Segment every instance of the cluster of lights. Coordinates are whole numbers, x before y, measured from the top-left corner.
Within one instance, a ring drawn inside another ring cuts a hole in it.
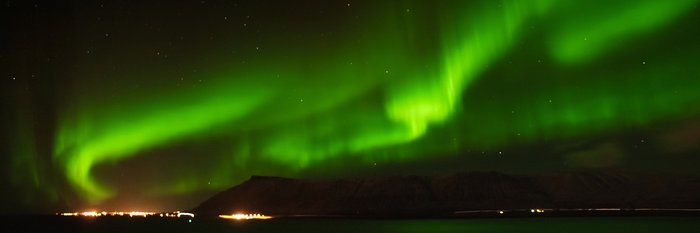
[[[126,216],[133,217],[135,216],[140,217],[154,216],[157,213],[151,212],[136,211],[124,212],[104,212],[89,211],[85,212],[62,213],[60,213],[56,215],[65,216],[78,216],[91,217],[112,216]]]
[[[516,212],[514,213],[522,212],[539,213],[543,213],[547,211],[553,211],[553,209],[512,209],[508,210],[472,210],[456,211],[453,213],[458,214],[490,214],[495,213],[501,215],[505,214],[508,212]]]
[[[194,218],[194,214],[185,212],[175,211],[177,212],[161,213],[160,212],[159,217],[184,217],[189,217]]]
[[[89,211],[85,212],[75,212],[61,213],[57,213],[57,215],[64,216],[76,216],[91,217],[114,216],[118,216],[141,217],[156,216],[163,217],[187,217],[194,218],[194,214],[190,213],[182,212],[179,211],[166,213],[160,213],[139,211],[121,212],[104,212]]]
[[[270,219],[273,217],[260,214],[247,214],[237,213],[239,214],[225,215],[219,215],[219,218],[227,219],[242,220],[261,219]]]

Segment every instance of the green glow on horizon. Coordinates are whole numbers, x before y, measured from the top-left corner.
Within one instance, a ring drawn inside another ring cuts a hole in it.
[[[113,164],[140,157],[148,151],[186,143],[193,138],[225,138],[230,147],[225,154],[211,155],[210,169],[203,172],[184,171],[158,183],[149,192],[157,195],[176,194],[225,188],[256,171],[271,174],[296,174],[342,158],[358,158],[369,165],[377,161],[399,163],[439,154],[459,154],[461,149],[505,147],[515,143],[537,142],[547,138],[567,138],[650,125],[665,119],[683,118],[699,112],[685,107],[700,102],[700,71],[693,66],[680,71],[667,61],[660,64],[620,63],[617,70],[606,67],[586,67],[588,61],[613,55],[637,52],[617,50],[623,43],[650,36],[683,15],[696,1],[645,1],[605,3],[615,9],[625,9],[596,16],[598,5],[577,2],[540,0],[536,1],[487,1],[475,5],[470,1],[433,5],[429,2],[413,2],[412,9],[401,9],[398,3],[382,3],[361,26],[347,28],[349,38],[336,39],[334,51],[308,52],[305,48],[315,48],[313,42],[279,52],[285,54],[262,58],[248,66],[228,63],[224,56],[205,77],[215,81],[193,88],[154,88],[152,95],[107,97],[93,101],[77,101],[60,115],[54,148],[54,161],[80,195],[94,204],[116,195],[120,190],[98,179],[92,170],[100,165]],[[688,55],[677,62],[689,66],[698,58]],[[265,170],[261,164],[274,164],[279,170]],[[548,66],[537,66],[537,59],[549,60]],[[423,11],[422,6],[435,11],[436,18]],[[492,84],[493,79],[519,86]],[[533,29],[541,23],[552,26]],[[528,62],[533,67],[516,66]],[[541,47],[540,41],[553,41]],[[285,41],[277,41],[285,49]]]

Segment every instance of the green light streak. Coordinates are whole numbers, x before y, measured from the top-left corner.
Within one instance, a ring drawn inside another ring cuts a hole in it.
[[[461,93],[485,69],[512,46],[521,25],[530,17],[544,13],[549,6],[550,1],[506,1],[501,8],[479,9],[479,15],[462,19],[453,24],[446,23],[443,45],[443,59],[439,64],[444,67],[438,77],[430,74],[421,74],[391,87],[387,113],[390,119],[404,124],[410,129],[411,135],[407,138],[414,139],[424,134],[431,123],[442,123],[450,116],[461,98]],[[477,12],[471,12],[465,15],[470,15]]]
[[[597,12],[605,17],[584,17],[574,18],[571,23],[563,24],[560,31],[555,34],[552,49],[553,56],[559,61],[563,63],[575,64],[587,62],[616,47],[622,45],[629,39],[647,34],[671,22],[696,4],[697,0],[678,0],[674,1],[640,1],[636,4],[613,4],[614,11]],[[574,4],[570,10],[573,15],[580,10]]]
[[[567,138],[652,125],[662,119],[682,118],[699,114],[697,109],[687,107],[700,103],[700,94],[696,91],[700,84],[700,71],[696,70],[691,72],[675,69],[676,65],[666,65],[639,71],[610,74],[594,72],[583,75],[574,73],[567,77],[566,83],[558,83],[541,86],[534,86],[530,89],[519,90],[511,95],[520,98],[503,100],[492,103],[486,108],[476,100],[465,103],[465,108],[483,106],[478,110],[465,110],[457,122],[463,122],[460,129],[471,133],[458,135],[462,143],[480,148],[495,148],[501,146],[506,142],[516,142],[527,143],[544,139],[552,139]],[[591,76],[602,77],[591,81]],[[494,90],[478,90],[485,93]],[[674,81],[666,81],[670,76]],[[480,93],[467,97],[477,97]],[[536,90],[548,90],[540,93]]]
[[[567,66],[603,59],[625,43],[648,35],[679,18],[695,1],[613,3],[615,9],[594,18],[600,7],[594,3],[542,1],[455,2],[443,5],[424,2],[409,5],[415,8],[397,11],[399,3],[383,3],[362,26],[372,23],[370,28],[350,28],[347,37],[333,42],[338,44],[336,50],[310,53],[313,43],[299,45],[286,54],[260,58],[259,63],[245,67],[225,67],[212,76],[213,84],[190,88],[157,89],[147,98],[116,96],[107,103],[99,101],[76,104],[61,115],[54,151],[55,162],[78,192],[91,202],[98,202],[115,195],[118,189],[100,182],[92,170],[98,165],[113,164],[138,156],[147,150],[186,143],[191,138],[229,138],[231,149],[226,155],[207,155],[216,161],[206,173],[183,169],[148,191],[155,195],[182,194],[190,192],[225,188],[255,172],[266,174],[296,174],[342,158],[356,158],[368,164],[376,162],[402,163],[438,154],[460,154],[464,148],[485,149],[557,138],[571,138],[654,124],[662,120],[686,117],[699,112],[686,107],[699,102],[700,73],[691,63],[698,58],[690,53],[677,63],[689,70],[680,70],[668,62],[642,68],[618,61],[619,68]],[[550,60],[548,54],[558,63],[533,67],[508,65],[505,57],[522,63],[539,58]],[[534,48],[523,48],[542,40],[554,42]],[[277,170],[260,168],[272,165],[280,166]],[[552,25],[535,30],[533,25]],[[286,41],[280,40],[280,47],[286,48]]]
[[[265,100],[268,92],[240,85],[222,88],[210,93],[198,93],[203,96],[187,96],[172,100],[166,99],[152,103],[143,104],[141,111],[137,116],[128,110],[114,112],[106,116],[93,116],[88,112],[71,125],[64,124],[61,132],[63,137],[59,138],[57,154],[64,160],[67,178],[74,185],[81,190],[90,201],[96,202],[114,195],[113,191],[99,185],[90,174],[91,168],[96,164],[123,159],[134,155],[141,150],[177,140],[197,132],[206,131],[245,115]],[[173,106],[167,111],[157,111],[163,105]],[[115,130],[105,131],[103,127],[108,127]]]
[[[13,122],[18,127],[11,133],[10,142],[13,147],[10,147],[12,156],[9,159],[9,179],[11,186],[6,187],[20,195],[15,197],[9,196],[24,205],[34,208],[46,208],[41,205],[51,205],[56,204],[59,200],[59,191],[55,185],[51,170],[47,169],[46,162],[41,158],[41,154],[38,148],[37,138],[34,131],[36,130],[30,120],[32,115],[30,110],[19,111]]]

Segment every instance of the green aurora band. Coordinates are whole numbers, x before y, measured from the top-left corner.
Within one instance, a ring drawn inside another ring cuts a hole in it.
[[[574,1],[525,0],[521,1],[486,1],[480,4],[468,1],[434,3],[422,2],[382,3],[367,21],[368,29],[353,24],[349,30],[357,35],[345,39],[332,51],[304,52],[304,48],[290,48],[289,57],[298,56],[296,60],[271,57],[245,67],[224,67],[215,72],[197,74],[213,80],[194,89],[160,90],[151,96],[121,96],[92,100],[78,100],[61,114],[55,139],[54,162],[64,173],[69,183],[89,202],[96,203],[117,195],[117,188],[101,182],[92,172],[97,165],[121,162],[150,150],[197,138],[230,138],[230,155],[212,159],[217,163],[205,172],[177,174],[150,191],[159,194],[185,193],[207,189],[221,189],[241,181],[236,178],[253,172],[249,167],[262,163],[278,164],[291,174],[315,167],[340,156],[357,157],[366,163],[410,161],[431,154],[457,154],[464,148],[498,148],[514,143],[536,142],[548,138],[562,138],[582,136],[613,130],[645,126],[670,118],[683,118],[699,112],[687,107],[700,103],[700,70],[697,66],[680,68],[677,63],[690,64],[697,60],[699,48],[690,46],[686,52],[662,51],[612,67],[604,64],[607,59],[616,59],[617,54],[642,54],[635,43],[657,36],[668,25],[675,25],[697,4],[695,0],[590,2]],[[683,61],[661,59],[687,52]],[[513,64],[512,60],[525,57],[530,63]],[[528,45],[535,52],[524,52]]]

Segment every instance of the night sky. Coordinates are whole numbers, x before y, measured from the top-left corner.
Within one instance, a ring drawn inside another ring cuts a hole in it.
[[[607,170],[700,175],[700,0],[573,1],[560,0],[486,1],[89,1],[1,1],[0,78],[1,89],[0,212],[48,213],[96,208],[102,210],[186,210],[215,193],[258,175],[310,178],[331,178],[407,174],[435,175],[464,171],[495,171],[518,174]]]

